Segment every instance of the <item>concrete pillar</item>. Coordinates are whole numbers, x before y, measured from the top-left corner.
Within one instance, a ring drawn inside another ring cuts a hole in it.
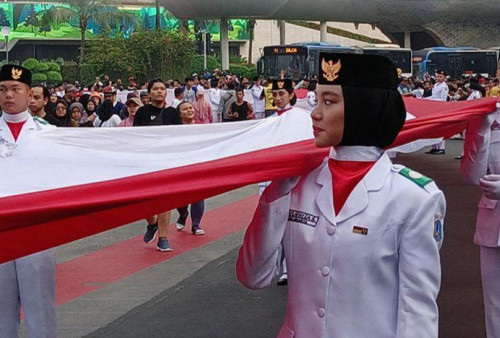
[[[325,21],[321,21],[320,24],[320,42],[327,42],[327,22]]]
[[[221,18],[220,21],[220,41],[221,55],[221,59],[222,69],[225,70],[229,69],[229,47],[228,26],[228,19],[226,18]]]
[[[286,44],[286,25],[285,20],[279,20],[280,36],[280,45],[282,45]]]
[[[411,48],[411,32],[407,31],[405,31],[404,34],[404,48]]]

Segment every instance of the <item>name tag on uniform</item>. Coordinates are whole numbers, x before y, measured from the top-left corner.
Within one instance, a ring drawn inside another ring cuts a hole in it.
[[[319,220],[319,216],[312,215],[305,212],[289,209],[289,214],[288,221],[293,222],[301,223],[315,228]]]
[[[353,226],[353,233],[359,234],[361,235],[365,235],[365,237],[368,233],[368,229],[363,227],[355,226]]]

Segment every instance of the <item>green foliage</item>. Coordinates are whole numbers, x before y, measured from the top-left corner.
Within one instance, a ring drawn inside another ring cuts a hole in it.
[[[193,57],[191,69],[191,74],[195,72],[199,74],[200,74],[204,71],[203,64],[203,55],[196,55]],[[221,65],[217,58],[213,56],[207,56],[207,68],[210,72],[217,68],[221,70]]]
[[[33,70],[38,66],[39,62],[39,61],[33,58],[27,58],[22,64],[22,66],[30,70]]]
[[[70,82],[75,81],[78,77],[78,63],[73,61],[66,61],[62,64],[61,69],[61,73],[62,77],[65,82]]]
[[[32,79],[33,83],[41,83],[47,81],[47,75],[46,75],[42,73],[33,73],[32,75]]]
[[[186,34],[175,32],[165,32],[164,31],[141,31],[131,35],[129,39],[121,36],[109,37],[104,35],[99,39],[93,40],[88,43],[86,65],[92,69],[93,74],[92,78],[100,74],[106,74],[113,78],[120,78],[125,79],[131,76],[135,76],[141,82],[157,77],[164,79],[181,78],[190,73],[193,54],[193,42]],[[82,82],[88,84],[88,80],[82,75]]]
[[[56,62],[47,62],[46,65],[48,66],[48,70],[51,71],[60,72],[61,70],[61,69],[60,65]]]
[[[49,66],[44,62],[39,62],[33,70],[39,73],[44,73],[48,71],[49,71]]]
[[[248,63],[246,59],[247,58],[242,57],[239,55],[233,55],[229,57],[229,60],[230,64],[237,64],[246,65]]]
[[[62,83],[62,77],[60,72],[56,71],[49,71],[46,73],[47,77],[47,81],[52,84]]]
[[[254,67],[250,68],[246,66],[231,64],[230,63],[229,71],[234,74],[235,74],[239,77],[245,77],[251,80],[251,79],[257,75],[257,69]]]

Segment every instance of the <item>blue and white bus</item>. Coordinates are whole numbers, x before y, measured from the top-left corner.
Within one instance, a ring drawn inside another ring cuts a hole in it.
[[[346,46],[338,45],[330,43],[314,42],[307,43],[298,43],[287,45],[269,46],[264,48],[263,55],[258,63],[258,70],[259,74],[265,77],[278,77],[283,76],[294,79],[311,78],[316,75],[319,64],[319,52],[330,52],[368,54],[374,54],[383,55],[391,59],[402,72],[402,76],[411,76],[412,70],[412,53],[410,49],[400,48],[396,45],[370,45],[362,47]]]
[[[497,67],[498,55],[498,51],[492,50],[483,50],[472,47],[458,47],[454,48],[440,47],[434,47],[413,52],[413,69],[415,76],[422,78],[426,73],[433,75],[437,69],[442,69],[448,73],[451,78],[458,78],[462,76],[466,76],[481,75],[486,77],[495,76]]]

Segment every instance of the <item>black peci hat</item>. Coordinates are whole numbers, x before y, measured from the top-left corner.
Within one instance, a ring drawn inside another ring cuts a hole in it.
[[[397,70],[394,64],[386,57],[377,55],[348,54],[336,53],[320,53],[318,74],[320,74],[319,79],[319,84],[336,85],[346,85],[352,87],[363,87],[387,89],[397,89],[398,81]]]
[[[293,90],[293,87],[291,79],[274,79],[272,85],[272,90],[278,90],[282,89],[289,90]]]
[[[1,67],[0,72],[0,82],[5,81],[18,81],[27,84],[31,88],[32,80],[32,76],[31,71],[21,66],[8,64]]]
[[[437,69],[435,73],[437,74],[446,76],[447,74],[444,70],[440,69]]]

